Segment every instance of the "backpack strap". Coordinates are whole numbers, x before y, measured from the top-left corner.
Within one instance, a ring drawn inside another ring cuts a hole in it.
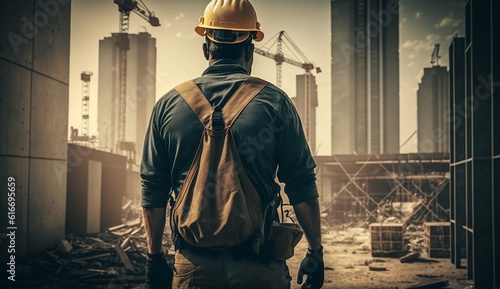
[[[249,77],[236,91],[227,102],[222,109],[222,116],[226,127],[231,127],[236,119],[246,106],[267,84],[267,82],[261,79],[254,77]],[[184,99],[199,119],[201,123],[205,126],[209,123],[212,114],[214,110],[212,106],[203,93],[192,79],[187,81],[176,86],[175,89]]]
[[[247,105],[247,104],[269,83],[259,78],[253,77],[249,77],[237,90],[231,97],[227,102],[222,109],[222,117],[224,121],[226,127],[231,127],[234,122],[239,115]]]
[[[183,98],[191,108],[196,115],[199,119],[201,123],[205,126],[209,123],[213,110],[212,106],[203,93],[193,80],[189,80],[176,86],[175,89]]]

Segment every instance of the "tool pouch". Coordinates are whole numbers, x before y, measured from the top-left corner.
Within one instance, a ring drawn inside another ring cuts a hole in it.
[[[271,227],[271,236],[268,244],[272,246],[272,254],[274,259],[279,260],[286,260],[290,258],[294,255],[294,249],[301,239],[303,234],[303,232],[298,224],[292,223],[273,223]]]

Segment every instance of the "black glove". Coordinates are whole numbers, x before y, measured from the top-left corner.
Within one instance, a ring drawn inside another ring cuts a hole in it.
[[[306,275],[307,277],[306,282],[300,287],[303,289],[318,289],[322,287],[324,283],[324,270],[323,251],[323,247],[312,250],[309,248],[304,259],[301,261],[300,266],[298,271],[297,282],[300,285],[303,281],[303,276]]]
[[[173,271],[167,263],[162,253],[157,254],[147,254],[146,271],[146,289],[171,289],[172,287]]]

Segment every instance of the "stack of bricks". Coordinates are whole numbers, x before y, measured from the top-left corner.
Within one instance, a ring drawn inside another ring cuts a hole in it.
[[[400,255],[404,253],[404,238],[403,240],[404,229],[403,224],[397,223],[371,223],[370,226],[370,235],[372,256]]]
[[[423,225],[424,227],[424,237],[423,250],[427,255],[428,257],[435,258],[450,258],[450,222],[427,222]]]

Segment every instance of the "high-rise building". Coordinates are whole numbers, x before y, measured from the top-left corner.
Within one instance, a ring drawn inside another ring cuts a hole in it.
[[[418,152],[428,153],[441,152],[449,152],[449,123],[448,119],[449,115],[449,74],[446,66],[436,66],[424,68],[424,73],[417,92],[417,100],[418,148]]]
[[[331,0],[332,63],[332,154],[399,153],[399,0]]]
[[[313,154],[315,155],[317,151],[316,142],[316,107],[318,106],[317,85],[315,76],[311,74],[303,74],[301,75],[296,75],[296,96],[293,101],[301,120],[308,144]],[[307,104],[306,102],[306,92],[309,96]]]
[[[156,84],[156,39],[151,37],[150,33],[142,32],[137,34],[129,34],[129,49],[127,53],[127,59],[126,114],[125,137],[123,141],[135,143],[135,149],[138,161],[142,153],[144,138],[152,108],[155,102]],[[111,37],[106,37],[99,42],[99,68],[98,99],[98,149],[116,152],[119,135],[117,123],[119,88],[119,50],[116,45],[117,35],[113,33]]]

